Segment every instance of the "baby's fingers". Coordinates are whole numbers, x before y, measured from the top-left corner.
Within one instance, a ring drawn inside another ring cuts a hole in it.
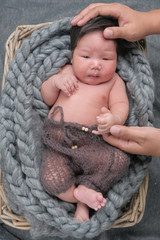
[[[109,133],[110,129],[108,126],[98,126],[98,132],[101,134]]]
[[[75,88],[72,82],[70,81],[69,81],[65,83],[62,89],[64,93],[68,96],[71,96],[75,90]]]
[[[110,127],[110,125],[108,124],[104,124],[102,125],[98,125],[98,132],[99,130],[103,130],[107,129],[107,131]]]
[[[96,135],[108,134],[109,132],[109,128],[99,128],[98,126],[98,132],[97,130],[93,130],[92,133]]]
[[[68,87],[64,86],[62,89],[62,90],[67,96],[71,96],[71,91]]]
[[[73,82],[73,92],[79,89],[79,87],[78,80],[77,80]]]
[[[94,130],[92,130],[92,133],[96,135],[102,135],[98,132],[100,131]]]
[[[108,117],[107,116],[99,117],[98,115],[97,120],[98,124],[106,124],[108,121]]]
[[[71,94],[73,94],[77,89],[78,91],[79,85],[78,84],[78,80],[74,77],[73,76],[70,80],[69,82],[68,80],[68,89],[70,93]]]

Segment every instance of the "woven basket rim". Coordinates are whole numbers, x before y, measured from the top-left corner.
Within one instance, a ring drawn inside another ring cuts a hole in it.
[[[114,228],[118,228],[134,226],[136,224],[140,222],[144,214],[146,201],[146,197],[148,189],[149,174],[147,173],[137,192],[133,196],[125,212],[115,221],[113,225],[106,229],[107,230]],[[5,48],[6,48],[4,64],[4,68],[2,82],[2,90],[3,90],[5,82],[6,75],[9,69],[10,62],[14,57],[16,50],[19,49],[22,43],[23,39],[28,38],[33,31],[40,29],[48,25],[52,24],[52,22],[43,23],[34,25],[23,25],[17,26],[16,30],[10,35],[6,42]],[[30,224],[23,217],[16,214],[12,212],[12,211],[8,206],[2,179],[2,172],[0,168],[0,220],[11,227],[23,230],[30,230]],[[138,43],[140,49],[147,55],[146,44],[145,39],[141,39]]]

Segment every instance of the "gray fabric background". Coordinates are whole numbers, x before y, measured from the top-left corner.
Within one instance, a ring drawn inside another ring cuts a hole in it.
[[[53,21],[68,16],[73,16],[86,6],[93,2],[97,2],[99,1],[87,0],[0,0],[0,82],[2,78],[5,50],[5,43],[10,34],[15,30],[18,25],[36,24]],[[150,165],[149,172],[150,170],[149,189],[147,199],[145,214],[141,222],[134,227],[119,229],[112,229],[103,233],[98,237],[93,239],[106,240],[144,240],[156,240],[160,239],[160,185],[160,159],[154,158]],[[147,48],[148,58],[152,68],[156,86],[156,98],[154,107],[155,117],[155,126],[160,128],[160,92],[159,88],[160,84],[160,35],[156,35],[147,37]],[[0,240],[17,240],[19,239],[28,240],[32,239],[28,231],[17,230],[6,225],[0,222]],[[128,5],[137,10],[145,11],[153,9],[160,8],[160,0],[146,0],[142,1],[136,0],[123,0],[118,2],[120,2]],[[102,0],[99,2],[114,2],[116,1]],[[46,240],[59,239],[58,237],[52,238],[46,238]],[[72,238],[66,238],[66,240],[72,240]],[[37,240],[41,240],[45,238],[40,238]]]

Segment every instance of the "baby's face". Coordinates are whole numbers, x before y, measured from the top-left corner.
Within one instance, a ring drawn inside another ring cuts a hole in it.
[[[82,37],[78,42],[76,48],[75,48],[73,53],[72,64],[74,72],[77,78],[81,81],[87,84],[95,85],[103,83],[109,81],[113,76],[115,72],[117,63],[117,58],[116,45],[115,41],[103,38],[103,33],[100,31],[95,31],[87,34]]]

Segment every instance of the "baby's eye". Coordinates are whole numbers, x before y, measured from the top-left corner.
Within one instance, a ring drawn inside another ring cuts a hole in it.
[[[103,58],[103,60],[108,60],[108,58]]]
[[[83,56],[83,58],[88,59],[90,57],[88,56]]]

